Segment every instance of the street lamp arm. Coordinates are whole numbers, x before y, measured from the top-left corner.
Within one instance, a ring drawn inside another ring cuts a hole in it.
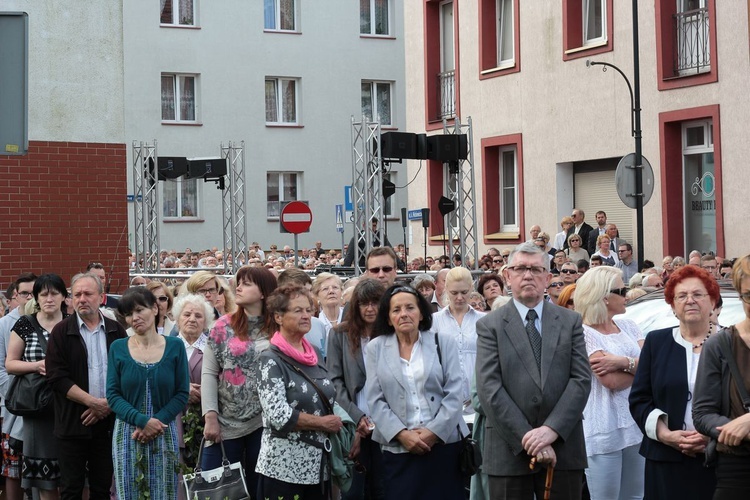
[[[610,67],[617,71],[620,74],[627,84],[630,95],[631,105],[631,136],[635,136],[635,115],[636,111],[635,106],[633,89],[631,84],[628,78],[621,69],[611,63],[586,60],[586,66],[589,67],[599,65],[603,66],[601,71],[606,72],[608,67]]]

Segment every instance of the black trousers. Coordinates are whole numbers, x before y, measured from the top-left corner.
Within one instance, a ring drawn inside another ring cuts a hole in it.
[[[258,474],[258,489],[257,491],[259,499],[289,500],[326,500],[330,497],[329,484],[325,485],[325,492],[324,485],[318,484],[309,485],[289,483]]]
[[[98,432],[92,439],[58,439],[59,459],[61,478],[60,484],[61,500],[80,500],[82,497],[86,476],[88,476],[89,484],[89,500],[109,500],[113,476],[112,447],[112,439],[111,432]]]
[[[546,479],[546,468],[541,468],[538,472],[519,476],[489,476],[489,485],[490,497],[494,500],[533,500],[535,494],[537,499],[544,498],[544,490]],[[555,470],[553,478],[550,498],[557,500],[580,500],[582,496],[583,470]]]

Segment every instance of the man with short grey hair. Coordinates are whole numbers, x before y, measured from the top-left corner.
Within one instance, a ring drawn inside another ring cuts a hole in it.
[[[47,380],[54,393],[54,433],[58,441],[58,454],[61,476],[60,491],[62,500],[81,499],[87,475],[90,500],[109,500],[113,472],[112,451],[112,433],[114,418],[106,399],[107,356],[111,345],[115,340],[127,337],[124,328],[117,322],[103,315],[99,308],[104,290],[98,277],[90,272],[73,276],[71,283],[74,313],[56,325],[50,334],[46,359]]]
[[[571,500],[581,498],[583,475],[587,462],[581,415],[587,402],[591,384],[591,374],[583,333],[581,316],[573,311],[553,305],[544,300],[544,291],[550,280],[548,255],[533,244],[523,243],[512,252],[504,276],[513,291],[513,300],[477,321],[477,336],[476,386],[480,403],[487,417],[483,470],[489,477],[489,497],[498,500],[530,500],[544,497],[545,474],[529,470],[529,460],[535,458],[539,468],[555,467],[555,476],[550,497],[558,499]]]

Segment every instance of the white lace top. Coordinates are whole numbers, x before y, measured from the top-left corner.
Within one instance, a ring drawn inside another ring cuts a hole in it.
[[[628,399],[631,387],[620,390],[611,390],[602,385],[596,376],[592,374],[591,391],[584,412],[584,432],[588,456],[611,453],[642,442],[643,436],[630,414]],[[588,357],[597,351],[601,351],[619,356],[640,357],[640,348],[638,341],[644,340],[645,336],[632,320],[619,319],[614,321],[621,331],[613,334],[603,334],[584,324],[584,332]]]

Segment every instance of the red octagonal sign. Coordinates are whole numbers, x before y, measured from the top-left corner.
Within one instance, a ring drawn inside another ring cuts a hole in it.
[[[300,201],[292,201],[285,206],[281,212],[280,221],[285,230],[294,234],[304,233],[309,231],[312,221],[312,212],[308,205]]]

